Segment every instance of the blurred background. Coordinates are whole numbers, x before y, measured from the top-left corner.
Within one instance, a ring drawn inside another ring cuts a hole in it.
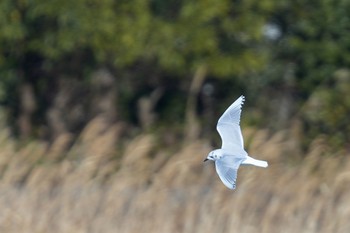
[[[1,0],[0,8],[0,232],[7,232],[204,232],[350,232],[350,143],[350,98],[348,94],[350,90],[350,1],[226,0],[75,0]],[[215,128],[217,120],[226,108],[241,94],[246,96],[241,123],[247,151],[255,158],[269,161],[269,168],[242,167],[239,171],[236,191],[228,190],[218,178],[212,163],[201,163],[209,151],[222,145]]]

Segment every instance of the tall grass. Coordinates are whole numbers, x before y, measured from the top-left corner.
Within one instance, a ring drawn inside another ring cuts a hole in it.
[[[157,138],[150,134],[142,134],[127,142],[124,150],[118,151],[115,146],[119,139],[120,126],[109,127],[100,117],[89,124],[80,136],[79,140],[71,147],[71,135],[63,135],[51,145],[36,141],[20,148],[16,148],[16,143],[3,130],[0,136],[0,232],[24,232],[28,233],[61,232],[68,233],[91,232],[131,232],[247,232],[350,232],[350,164],[349,155],[339,156],[327,156],[327,146],[322,138],[315,140],[305,158],[301,159],[297,132],[282,132],[272,135],[263,130],[246,129],[244,132],[249,152],[257,158],[269,160],[270,166],[266,169],[251,167],[243,167],[239,170],[237,189],[233,191],[227,189],[218,178],[212,163],[203,164],[202,160],[212,148],[207,141],[201,140],[185,143],[175,154],[171,148],[159,148]]]

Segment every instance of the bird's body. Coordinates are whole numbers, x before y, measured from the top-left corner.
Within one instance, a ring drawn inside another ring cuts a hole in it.
[[[222,182],[230,189],[235,189],[236,183],[237,172],[240,165],[252,165],[262,167],[267,167],[268,165],[266,161],[258,160],[248,156],[248,153],[244,149],[244,143],[240,127],[240,120],[241,110],[243,103],[245,99],[244,96],[240,96],[223,114],[220,118],[217,125],[217,129],[222,139],[222,148],[214,150],[210,152],[205,160],[211,160],[215,161],[216,170]]]

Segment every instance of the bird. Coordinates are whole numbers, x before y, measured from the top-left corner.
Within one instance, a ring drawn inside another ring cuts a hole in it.
[[[210,160],[215,162],[216,171],[219,177],[225,186],[230,189],[235,189],[236,187],[237,172],[241,164],[242,165],[251,165],[265,168],[268,167],[268,163],[265,161],[255,159],[249,156],[244,147],[244,142],[242,134],[240,125],[240,121],[242,109],[245,99],[245,98],[242,94],[237,100],[232,103],[219,119],[216,128],[222,140],[222,144],[221,149],[216,149],[210,152],[204,161],[204,162]]]

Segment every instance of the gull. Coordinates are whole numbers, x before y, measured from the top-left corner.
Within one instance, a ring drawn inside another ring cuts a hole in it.
[[[204,161],[210,160],[215,161],[215,166],[219,177],[226,187],[230,189],[236,189],[236,184],[237,172],[240,165],[252,165],[265,168],[269,165],[266,161],[258,160],[248,156],[248,153],[244,149],[244,144],[243,137],[241,132],[240,123],[240,118],[243,104],[246,98],[242,95],[227,109],[219,119],[216,127],[221,137],[222,141],[222,145],[221,149],[216,149],[210,152]]]

